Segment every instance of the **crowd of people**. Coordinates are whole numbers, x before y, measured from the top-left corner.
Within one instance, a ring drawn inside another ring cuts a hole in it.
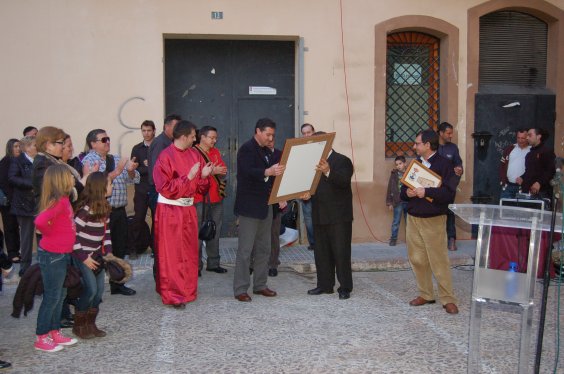
[[[0,160],[0,208],[4,230],[1,242],[5,242],[7,254],[1,251],[0,267],[6,271],[19,262],[19,275],[23,278],[32,271],[33,242],[37,239],[37,261],[44,287],[43,299],[38,312],[35,349],[54,353],[78,341],[63,334],[62,328],[70,325],[77,338],[88,339],[107,335],[95,325],[105,285],[104,264],[143,252],[150,246],[153,250],[156,289],[164,304],[181,310],[197,297],[198,278],[204,268],[203,249],[207,255],[205,270],[221,274],[229,272],[220,263],[219,243],[228,169],[217,148],[218,130],[210,125],[197,130],[196,125],[173,114],[165,118],[162,133],[157,136],[154,121],[144,121],[141,125],[143,141],[133,147],[130,158],[110,153],[111,138],[105,129],[94,129],[86,135],[84,151],[74,157],[72,138],[62,129],[50,126],[24,129],[22,139],[8,139],[5,157]],[[447,313],[458,314],[457,302],[453,291],[447,250],[456,250],[454,218],[449,216],[448,204],[453,202],[463,168],[458,149],[452,142],[452,125],[443,122],[437,131],[424,130],[415,137],[414,149],[419,161],[443,179],[438,188],[411,188],[400,182],[408,164],[404,156],[398,156],[388,184],[386,204],[394,213],[390,245],[396,245],[402,215],[407,223],[406,235],[409,258],[420,294],[408,304],[418,306],[435,303],[433,275],[438,284],[438,296]],[[250,302],[249,287],[254,295],[274,297],[278,294],[267,286],[268,276],[277,276],[281,216],[287,202],[269,205],[268,200],[275,178],[285,172],[285,166],[280,163],[281,152],[274,147],[276,124],[269,117],[257,120],[253,135],[237,152],[237,185],[234,211],[238,218],[239,238],[233,284],[234,298],[242,302]],[[339,299],[349,299],[353,288],[351,268],[352,208],[351,178],[355,170],[349,158],[332,150],[316,167],[321,176],[316,195],[304,194],[301,199],[309,246],[314,252],[317,274],[317,287],[308,291],[309,295],[332,294],[337,277]],[[545,147],[546,134],[541,128],[517,131],[517,143],[504,151],[500,171],[503,197],[520,192],[547,195],[553,171],[554,153]],[[76,301],[67,297],[65,280],[69,266],[80,270],[82,290]],[[110,294],[132,296],[137,292],[119,280],[110,277]],[[200,225],[207,217],[215,222],[216,230],[213,237],[199,240]],[[135,185],[134,215],[129,224],[126,213],[128,185]],[[323,134],[307,123],[300,128],[303,137]],[[151,210],[150,234],[145,220]],[[144,226],[150,239],[141,240]],[[69,312],[71,303],[74,307],[74,316]]]

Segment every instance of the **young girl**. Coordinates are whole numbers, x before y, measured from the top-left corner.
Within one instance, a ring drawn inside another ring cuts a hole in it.
[[[62,335],[60,328],[60,319],[63,301],[67,291],[63,286],[76,235],[72,209],[69,198],[73,190],[74,178],[65,165],[57,164],[49,167],[45,172],[39,206],[39,214],[35,220],[36,228],[43,234],[37,249],[44,290],[43,299],[38,313],[36,333],[37,339],[34,345],[37,350],[49,352],[55,352],[61,350],[63,346],[75,344],[78,340]]]
[[[101,258],[112,251],[109,224],[109,217],[111,209],[106,197],[111,195],[112,189],[111,179],[101,172],[94,172],[88,176],[85,187],[80,196],[75,208],[76,212],[75,220],[77,235],[72,255],[82,274],[83,290],[78,300],[74,321],[73,333],[80,338],[85,339],[107,336],[105,332],[98,329],[95,322],[104,289],[105,273],[101,267]]]

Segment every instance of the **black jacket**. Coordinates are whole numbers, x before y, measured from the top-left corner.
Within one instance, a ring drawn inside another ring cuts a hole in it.
[[[4,156],[0,161],[0,188],[6,195],[10,201],[12,200],[13,188],[8,181],[8,175],[11,163],[13,158],[8,156]]]
[[[555,171],[555,154],[553,150],[545,146],[543,142],[535,147],[531,147],[530,152],[526,155],[525,162],[525,172],[522,176],[523,182],[521,187],[523,192],[528,193],[532,185],[537,181],[540,185],[540,192],[545,194],[547,196],[551,196],[552,192],[552,188],[549,181],[554,177]]]
[[[353,221],[352,193],[351,180],[354,170],[351,160],[347,157],[339,153],[332,151],[327,160],[329,164],[330,170],[328,178],[323,173],[316,191],[312,198],[312,220],[314,225],[334,224]]]
[[[11,205],[11,214],[22,216],[33,216],[35,208],[35,200],[32,183],[32,178],[33,164],[26,156],[23,152],[19,156],[12,161],[8,175],[8,179],[14,190]]]
[[[138,189],[139,185],[144,186],[149,184],[148,170],[148,166],[145,166],[145,161],[148,161],[148,151],[149,147],[145,146],[144,142],[140,142],[133,147],[131,153],[131,160],[134,156],[138,165],[137,170],[140,175],[140,183],[135,185],[135,189]]]
[[[264,171],[275,163],[270,150],[265,147],[261,147],[253,137],[241,146],[237,154],[237,187],[234,211],[235,215],[258,219],[266,219],[269,207],[268,202],[269,195],[274,181],[274,177],[269,177],[265,180]]]

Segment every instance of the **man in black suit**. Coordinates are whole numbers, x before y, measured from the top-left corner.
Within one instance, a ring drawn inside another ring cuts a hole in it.
[[[253,293],[269,297],[276,296],[276,292],[267,288],[268,261],[270,256],[271,244],[272,207],[267,204],[275,175],[283,174],[284,166],[274,163],[268,144],[273,141],[276,125],[271,119],[263,118],[256,123],[254,137],[242,145],[237,154],[237,187],[234,212],[239,218],[239,237],[233,288],[235,298],[242,302],[248,302],[252,300],[247,292],[250,285],[250,276],[249,272],[251,256],[254,246],[254,264]]]
[[[314,255],[317,272],[317,287],[308,291],[308,295],[330,294],[334,292],[335,278],[335,272],[340,285],[338,289],[339,299],[349,299],[353,286],[351,264],[351,247],[353,214],[351,180],[354,170],[351,160],[345,156],[332,150],[327,159],[321,159],[315,170],[323,172],[316,192],[313,197],[306,193],[302,198],[306,200],[311,197],[312,201],[312,216],[315,239]],[[318,132],[313,135],[325,134],[323,132]]]

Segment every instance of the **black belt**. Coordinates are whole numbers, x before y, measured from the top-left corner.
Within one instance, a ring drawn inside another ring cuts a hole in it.
[[[112,211],[123,210],[125,210],[126,207],[124,206],[122,207],[112,207]]]

